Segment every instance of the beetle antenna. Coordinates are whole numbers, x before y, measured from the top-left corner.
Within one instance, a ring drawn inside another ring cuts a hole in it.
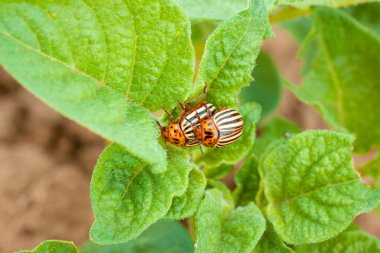
[[[173,121],[173,117],[169,111],[167,109],[163,108],[162,108],[168,116],[171,121]]]

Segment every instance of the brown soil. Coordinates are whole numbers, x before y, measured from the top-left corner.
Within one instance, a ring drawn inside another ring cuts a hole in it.
[[[22,249],[32,249],[41,241],[49,239],[60,239],[74,241],[78,246],[86,240],[93,218],[90,204],[89,187],[92,170],[97,158],[105,146],[104,140],[73,122],[61,116],[32,95],[18,84],[8,75],[0,69],[0,205],[0,253],[6,253]],[[301,64],[295,58],[297,47],[287,33],[277,29],[276,38],[268,41],[263,48],[270,53],[276,61],[283,75],[292,82],[299,84],[301,81],[299,71]],[[315,128],[326,128],[325,124],[314,110],[296,100],[289,92],[285,91],[281,103],[280,114],[299,123],[304,129]],[[380,237],[380,218],[373,214],[361,216],[358,221],[369,231]]]

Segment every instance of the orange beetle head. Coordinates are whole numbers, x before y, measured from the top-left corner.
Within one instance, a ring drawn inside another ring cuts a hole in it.
[[[186,144],[186,140],[185,138],[178,122],[171,122],[168,126],[164,127],[160,127],[161,131],[161,134],[164,140],[169,142],[174,145],[179,146],[185,146]]]

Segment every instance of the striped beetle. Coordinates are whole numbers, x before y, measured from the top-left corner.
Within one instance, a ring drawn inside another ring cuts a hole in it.
[[[192,99],[186,104],[179,103],[182,109],[179,119],[174,120],[170,112],[164,109],[171,121],[168,126],[162,127],[158,122],[161,132],[161,134],[164,140],[169,142],[174,145],[178,146],[187,147],[191,147],[200,143],[195,137],[194,132],[194,128],[199,124],[199,120],[207,116],[209,112],[213,113],[217,110],[212,104],[205,102],[201,102],[190,108],[191,103],[205,96],[207,91],[207,84],[205,84],[204,89],[202,94]]]
[[[207,117],[200,119],[200,123],[195,127],[194,132],[196,139],[200,141],[204,146],[213,147],[220,147],[225,146],[234,142],[240,137],[243,131],[243,121],[242,117],[239,112],[233,109],[228,109],[226,106],[214,113],[208,113]]]
[[[193,101],[197,100],[205,96],[207,91],[207,84],[205,84],[203,93],[197,97],[190,100],[186,105],[179,103],[182,108],[180,116],[178,120],[173,120],[171,113],[164,109],[171,121],[168,126],[164,127],[160,125],[161,134],[164,140],[169,142],[174,145],[185,147],[191,147],[198,144],[203,154],[200,144],[210,147],[220,147],[225,146],[234,142],[240,137],[243,131],[243,119],[238,111],[224,107],[217,111],[214,105],[206,102],[201,102],[192,107],[189,106]]]

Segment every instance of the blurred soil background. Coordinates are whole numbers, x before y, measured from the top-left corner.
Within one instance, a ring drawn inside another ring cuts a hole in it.
[[[38,245],[41,241],[49,239],[60,239],[74,241],[78,246],[88,239],[88,232],[93,220],[93,216],[90,203],[89,188],[92,171],[98,157],[106,144],[104,140],[82,127],[60,115],[35,97],[22,87],[0,68],[0,249],[0,253],[6,253],[22,249],[31,249]],[[294,83],[301,84],[300,74],[301,62],[296,59],[297,45],[287,32],[276,27],[276,37],[266,42],[263,50],[271,55],[283,76]],[[297,122],[303,129],[320,128],[327,128],[324,122],[314,110],[298,101],[294,97],[290,92],[284,89],[279,111],[279,115]],[[380,217],[371,213],[360,216],[357,221],[363,228],[380,238]]]

